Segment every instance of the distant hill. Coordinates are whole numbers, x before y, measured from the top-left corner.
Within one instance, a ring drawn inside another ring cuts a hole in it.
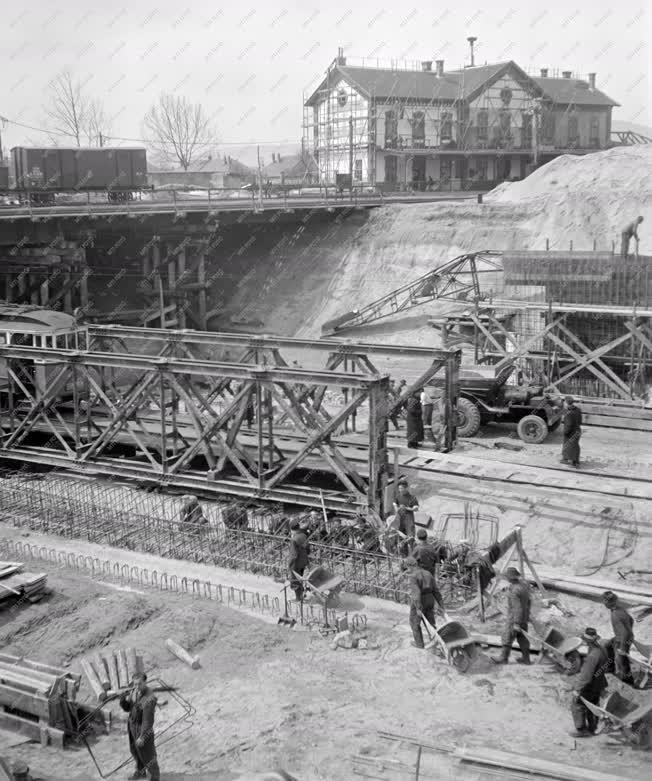
[[[612,120],[612,130],[617,131],[625,131],[630,130],[652,139],[652,127],[623,120]]]

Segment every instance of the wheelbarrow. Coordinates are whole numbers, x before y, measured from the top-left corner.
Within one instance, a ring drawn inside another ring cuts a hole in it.
[[[335,576],[324,567],[319,564],[310,570],[305,576],[301,576],[294,572],[295,577],[302,582],[304,588],[312,594],[317,602],[325,608],[330,608],[336,606],[339,600],[339,595],[344,585],[344,578],[340,576]]]
[[[649,750],[652,746],[652,692],[645,692],[635,689],[624,683],[611,674],[606,674],[609,686],[607,699],[602,706],[591,704],[583,698],[579,698],[589,710],[606,724],[606,732],[617,733],[613,736],[621,742],[627,743],[642,750]]]
[[[455,667],[461,674],[466,672],[478,656],[478,646],[474,637],[470,635],[466,629],[460,622],[453,620],[447,620],[438,628],[432,627],[434,631],[434,637],[428,628],[430,625],[421,613],[421,618],[429,638],[426,648],[431,648],[450,665]]]
[[[531,643],[535,647],[539,642],[541,646],[539,660],[540,664],[547,657],[559,668],[568,675],[578,674],[584,662],[579,651],[583,641],[578,637],[565,637],[556,627],[549,627],[545,635],[541,637],[521,630]]]

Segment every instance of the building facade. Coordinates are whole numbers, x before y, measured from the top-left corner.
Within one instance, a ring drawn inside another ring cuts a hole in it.
[[[420,71],[348,66],[340,50],[321,84],[305,103],[304,139],[315,159],[322,184],[335,184],[338,175],[351,175],[354,185],[372,185],[387,189],[481,189],[502,181],[524,178],[533,168],[561,154],[582,154],[610,147],[612,109],[619,104],[596,88],[594,73],[586,80],[574,78],[570,71],[551,78],[545,69],[534,79],[512,61],[446,72],[443,61],[421,63]]]

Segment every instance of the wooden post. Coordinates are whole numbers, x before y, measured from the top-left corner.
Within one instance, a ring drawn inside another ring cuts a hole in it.
[[[130,682],[134,674],[138,671],[137,664],[136,654],[134,648],[128,647],[126,651],[127,670]]]
[[[388,461],[387,444],[387,430],[388,424],[387,415],[389,391],[389,380],[386,376],[371,384],[368,388],[369,410],[369,471],[368,494],[367,498],[368,506],[377,512],[381,519],[385,518],[384,500],[387,481],[387,465]]]
[[[88,267],[84,267],[84,269],[80,277],[80,304],[83,311],[86,312],[88,307],[88,279],[89,271]]]
[[[258,462],[258,485],[262,492],[264,487],[265,477],[264,454],[264,432],[263,409],[263,392],[261,380],[257,378],[255,388],[256,417]]]
[[[175,306],[175,313],[174,318],[177,324],[172,327],[178,327],[179,321],[179,300],[176,294],[177,294],[176,286],[177,282],[176,268],[177,258],[174,254],[171,258],[168,258],[167,270],[168,282],[168,288],[170,292],[171,301]]]
[[[197,314],[201,330],[207,330],[207,303],[206,280],[206,271],[204,246],[202,244],[199,248],[197,271],[197,281],[200,286],[198,292],[198,309]]]
[[[135,654],[135,671],[140,674],[145,673],[144,656],[140,654]]]
[[[99,654],[94,654],[92,657],[92,662],[96,672],[98,679],[105,690],[109,690],[111,688],[110,681],[106,667],[102,659]]]
[[[97,699],[98,703],[102,703],[106,698],[106,692],[99,680],[97,675],[91,664],[88,660],[83,659],[81,662],[81,667],[85,674],[91,688],[94,694]]]
[[[178,253],[177,260],[178,281],[183,285],[186,281],[185,277],[186,267],[186,253],[184,248]],[[180,300],[180,304],[178,307],[178,328],[183,329],[187,328],[186,311],[186,294]]]
[[[480,619],[483,624],[485,621],[485,612],[484,599],[482,591],[481,581],[480,574],[480,567],[475,567],[476,580],[477,596],[478,600],[480,615]]]
[[[524,567],[524,555],[522,541],[522,533],[520,527],[517,530],[517,537],[516,546],[518,554],[519,564],[519,570],[522,578],[525,574]]]
[[[182,647],[174,641],[170,639],[167,639],[165,644],[168,649],[179,659],[190,666],[194,671],[200,667],[199,657],[192,655]]]
[[[111,686],[111,690],[115,692],[119,691],[119,679],[116,661],[113,652],[108,652],[102,655],[108,671]]]
[[[120,688],[124,689],[128,688],[130,682],[128,674],[126,655],[124,649],[116,650],[118,673]]]

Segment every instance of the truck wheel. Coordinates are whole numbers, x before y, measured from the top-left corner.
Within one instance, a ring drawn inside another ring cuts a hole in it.
[[[527,443],[539,444],[544,442],[548,434],[548,427],[546,422],[541,418],[535,415],[528,415],[520,420],[517,427],[518,434],[521,440]]]
[[[471,437],[478,433],[481,425],[481,418],[479,409],[475,404],[467,399],[459,398],[457,404],[457,434],[461,437]]]

